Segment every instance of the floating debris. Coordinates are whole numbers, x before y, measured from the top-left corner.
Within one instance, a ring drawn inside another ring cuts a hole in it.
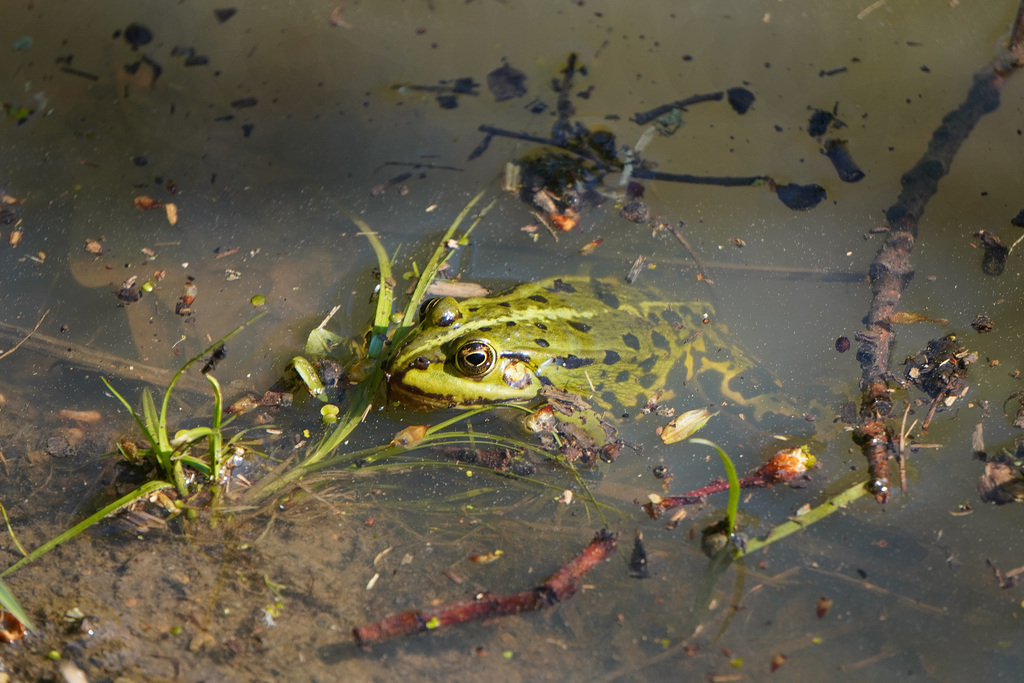
[[[863,179],[865,175],[853,159],[847,147],[847,141],[835,138],[831,138],[825,141],[822,153],[826,155],[833,165],[839,177],[843,182],[854,183]]]
[[[12,643],[21,640],[26,634],[26,626],[8,611],[2,610],[0,613],[0,642],[7,643]]]
[[[134,204],[135,208],[141,211],[145,211],[154,209],[163,208],[164,204],[157,200],[148,196],[139,196],[134,198]]]
[[[638,112],[629,119],[639,125],[649,123],[666,115],[672,115],[673,110],[677,110],[680,112],[686,111],[687,107],[699,103],[713,101],[721,101],[725,94],[722,90],[712,93],[693,95],[689,97],[665,104],[659,106],[644,112]]]
[[[982,501],[1002,505],[1014,502],[1024,502],[1024,478],[1022,474],[1020,461],[1006,452],[996,456],[990,461],[985,464],[984,474],[980,478],[976,488]]]
[[[60,69],[61,72],[95,81],[99,81],[99,77],[95,74],[87,72],[68,66],[61,66]]]
[[[808,125],[808,134],[812,137],[820,137],[826,134],[830,127],[836,129],[844,127],[846,124],[837,118],[834,113],[822,110],[815,110],[811,116]]]
[[[997,235],[982,230],[973,234],[982,241],[982,245],[984,249],[984,254],[982,262],[982,269],[985,274],[992,276],[999,276],[1004,272],[1007,258],[1009,254],[1009,249]]]
[[[1023,209],[1011,220],[1011,224],[1017,227],[1024,228],[1024,209]]]
[[[124,38],[131,46],[133,51],[144,45],[149,44],[153,39],[153,34],[146,26],[136,23],[131,23],[124,31]]]
[[[748,112],[755,100],[755,95],[748,89],[741,87],[733,87],[726,90],[727,101],[736,113],[742,115]]]
[[[929,411],[922,424],[922,431],[927,429],[939,405],[951,406],[956,400],[967,393],[969,386],[966,381],[968,365],[977,361],[978,354],[969,351],[959,344],[955,333],[945,337],[931,341],[923,351],[905,361],[906,367],[905,376],[909,381],[933,399]]]
[[[638,529],[635,530],[634,546],[630,557],[628,573],[631,578],[649,578],[648,561],[648,557],[643,542],[643,533]]]
[[[409,91],[420,91],[437,93],[437,100],[442,109],[452,109],[458,106],[457,95],[465,95],[478,96],[479,83],[475,82],[471,77],[463,77],[448,81],[440,81],[439,85],[398,84],[392,87],[400,92]]]
[[[184,317],[191,315],[193,311],[191,307],[197,295],[198,291],[194,276],[188,276],[185,283],[182,295],[176,305],[175,311],[177,315]]]
[[[201,370],[201,374],[205,375],[215,370],[217,366],[227,355],[225,343],[220,343],[213,351],[209,360],[206,362]]]
[[[801,185],[793,183],[782,185],[777,185],[773,182],[769,182],[781,201],[789,208],[795,210],[808,210],[816,206],[827,197],[826,191],[822,186],[815,184]]]
[[[203,66],[209,64],[209,57],[202,55],[195,55],[195,47],[176,47],[172,48],[171,55],[175,57],[180,56],[185,56],[184,66],[188,67],[197,66]]]
[[[897,311],[890,316],[889,322],[893,324],[907,324],[924,323],[924,322],[937,324],[941,326],[949,326],[949,320],[944,318],[932,318],[916,313],[901,311]]]
[[[140,59],[123,67],[124,73],[133,76],[137,76],[133,82],[141,87],[152,88],[162,73],[163,69],[161,65],[144,54]],[[149,66],[149,71],[141,71],[142,66]],[[67,70],[70,74],[72,72],[69,67]],[[76,75],[86,75],[81,73],[76,73]],[[92,80],[97,80],[94,76]]]
[[[526,74],[506,63],[489,73],[487,77],[487,84],[488,88],[495,98],[496,103],[520,97],[526,94]]]
[[[142,291],[136,289],[137,280],[137,276],[132,276],[122,283],[120,288],[115,291],[115,295],[118,300],[118,306],[123,307],[139,301],[142,296]]]
[[[466,559],[475,564],[489,564],[494,562],[501,558],[504,554],[501,549],[497,549],[490,553],[469,555]]]
[[[625,204],[620,211],[620,215],[627,220],[638,224],[645,223],[650,220],[651,215],[649,207],[645,202],[638,200],[634,200]]]
[[[977,333],[986,333],[991,332],[994,328],[994,324],[990,317],[986,314],[982,313],[977,315],[970,325]]]
[[[642,256],[637,256],[637,257],[632,264],[630,269],[625,277],[626,284],[633,284],[644,269],[647,259]]]
[[[715,414],[706,408],[701,408],[684,412],[677,416],[660,431],[661,440],[666,444],[673,444],[688,438],[705,426],[710,418]]]
[[[819,70],[819,77],[828,77],[839,74],[847,72],[849,67],[844,66],[829,70]]]
[[[421,442],[426,435],[428,428],[426,425],[412,425],[401,430],[391,439],[391,444],[403,448],[414,448]]]
[[[222,24],[226,22],[230,19],[237,13],[237,9],[233,8],[226,8],[222,9],[214,9],[214,14],[218,22]]]

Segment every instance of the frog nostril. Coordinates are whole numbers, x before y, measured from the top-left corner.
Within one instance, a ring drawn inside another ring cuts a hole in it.
[[[429,367],[430,363],[429,359],[423,356],[419,356],[412,361],[411,366],[412,367],[419,370],[425,370]]]

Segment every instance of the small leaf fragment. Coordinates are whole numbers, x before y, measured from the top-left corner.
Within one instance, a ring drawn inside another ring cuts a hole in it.
[[[339,407],[333,404],[326,404],[321,407],[321,421],[326,424],[332,424],[338,422],[338,415],[340,411]]]
[[[688,438],[701,429],[714,414],[705,407],[684,412],[677,416],[663,428],[660,435],[662,440],[665,444],[673,444]]]
[[[425,425],[414,425],[405,428],[398,432],[392,440],[390,444],[405,448],[412,448],[419,444],[423,439],[426,434],[428,427]]]
[[[503,555],[503,551],[501,549],[497,549],[491,553],[470,555],[467,559],[471,562],[478,564],[489,564],[499,559]]]
[[[136,209],[143,211],[160,208],[164,206],[163,203],[148,196],[139,196],[134,198],[134,204]]]

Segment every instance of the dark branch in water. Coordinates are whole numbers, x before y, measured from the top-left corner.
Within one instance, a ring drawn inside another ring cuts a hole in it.
[[[729,187],[762,185],[768,182],[769,176],[728,177],[718,176],[701,176],[686,174],[665,173],[644,168],[635,168],[631,177],[638,178],[692,184],[712,185]]]
[[[855,338],[861,343],[857,356],[862,372],[861,423],[853,435],[870,463],[872,492],[879,503],[889,500],[888,458],[892,445],[892,431],[884,422],[892,407],[889,385],[888,363],[895,337],[890,320],[899,305],[902,293],[915,275],[910,258],[916,238],[920,218],[928,202],[937,192],[939,180],[947,174],[957,152],[982,116],[996,110],[1000,103],[1000,93],[1006,77],[1021,65],[1022,55],[1021,39],[1024,34],[1024,0],[1020,1],[1009,48],[973,76],[973,84],[962,103],[944,117],[939,127],[934,131],[927,149],[915,166],[901,177],[902,190],[897,200],[885,213],[891,231],[870,267],[873,296],[865,327]]]
[[[355,642],[362,646],[374,645],[390,639],[489,618],[537,610],[552,606],[572,597],[578,589],[582,578],[592,569],[609,558],[616,548],[616,541],[612,535],[602,529],[580,554],[561,567],[547,580],[535,588],[511,594],[499,595],[483,592],[471,598],[439,607],[393,615],[378,621],[353,628]]]
[[[713,101],[719,101],[723,99],[724,95],[724,91],[720,91],[712,93],[695,95],[659,106],[645,112],[638,112],[630,119],[637,124],[645,124],[673,111],[674,109],[685,110],[688,106],[702,102]]]

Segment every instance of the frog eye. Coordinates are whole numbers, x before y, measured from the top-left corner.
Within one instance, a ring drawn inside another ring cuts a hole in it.
[[[421,304],[419,311],[419,318],[421,322],[428,321],[434,325],[440,327],[449,327],[462,318],[462,312],[456,300],[451,297],[441,297],[427,300]]]
[[[469,377],[480,377],[486,374],[494,367],[496,356],[494,350],[488,343],[478,340],[474,340],[464,343],[455,353],[455,364],[458,370]]]

